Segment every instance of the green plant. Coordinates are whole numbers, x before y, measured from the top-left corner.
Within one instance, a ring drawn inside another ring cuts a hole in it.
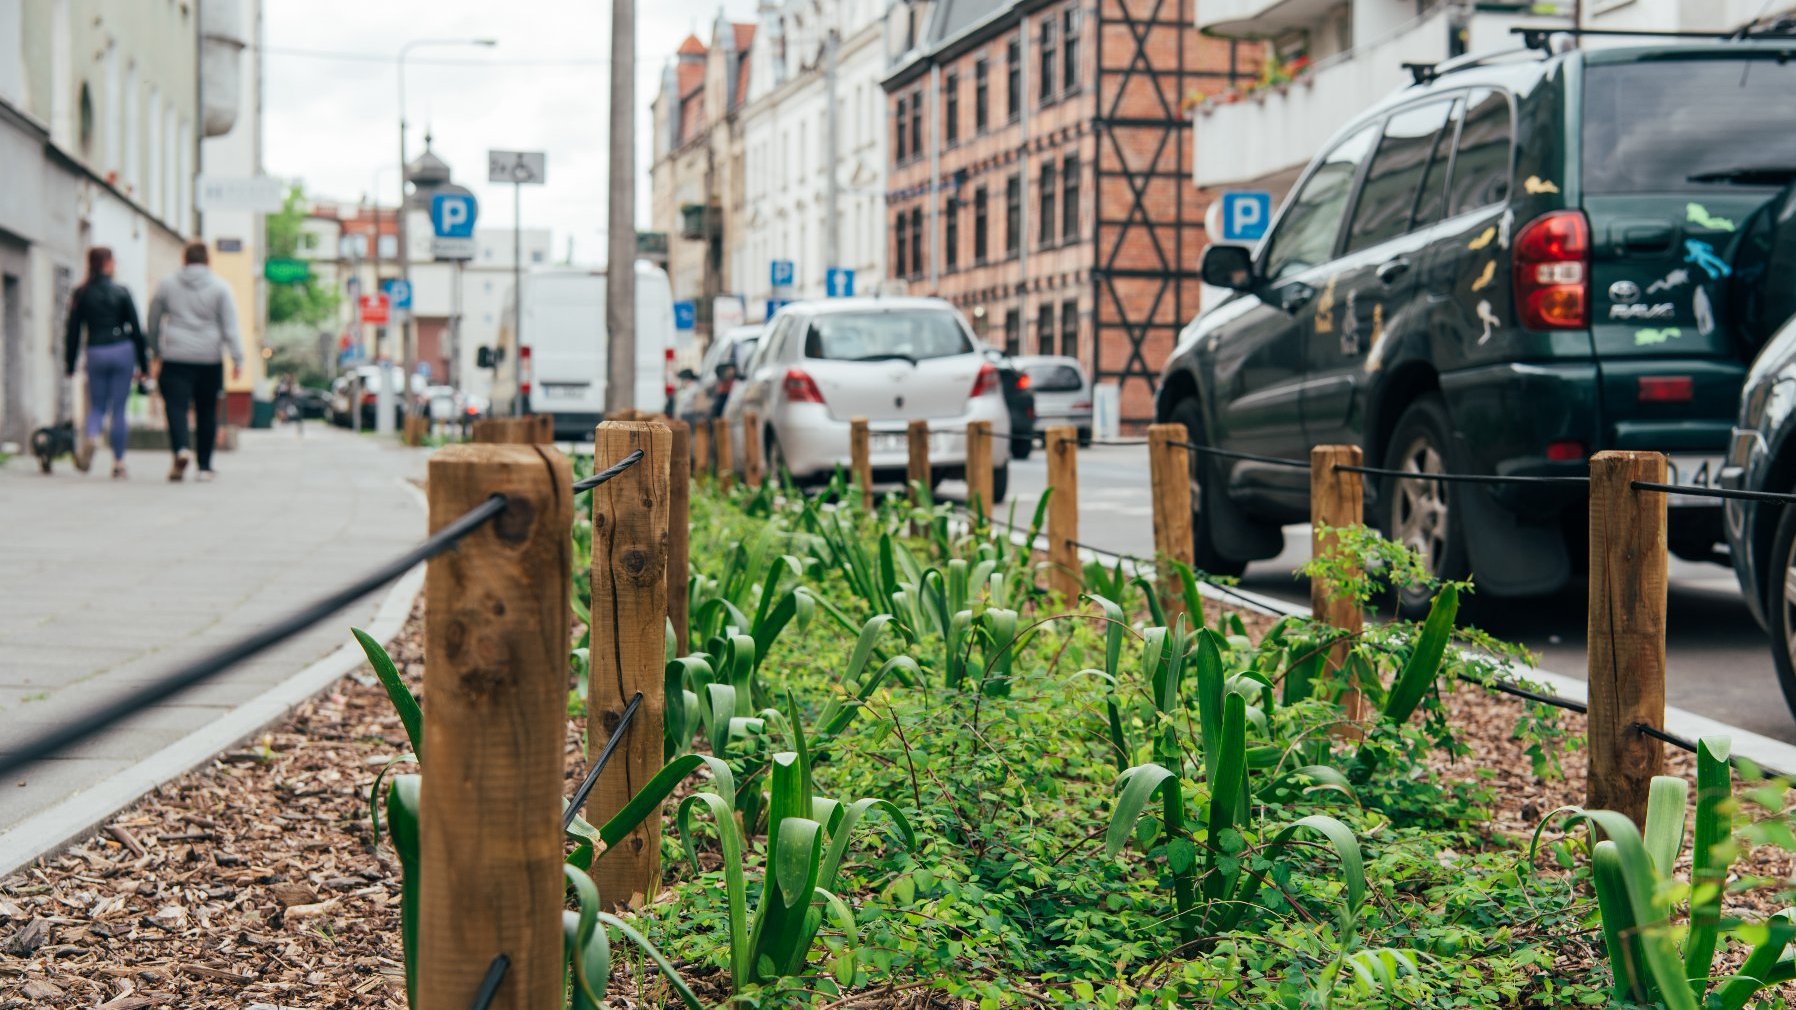
[[[1671,873],[1683,848],[1689,787],[1681,777],[1655,776],[1650,785],[1644,832],[1620,812],[1569,807],[1554,812],[1536,831],[1530,854],[1538,849],[1542,830],[1561,815],[1589,826],[1594,844],[1590,847],[1591,871],[1617,1001],[1680,1010],[1741,1010],[1762,989],[1796,979],[1796,960],[1787,953],[1796,936],[1796,911],[1785,910],[1758,924],[1723,920],[1721,902],[1735,850],[1733,820],[1736,811],[1727,737],[1703,738],[1697,748],[1697,792],[1689,884],[1678,883]],[[1737,972],[1717,975],[1714,962],[1718,942],[1725,931],[1748,945],[1748,952]],[[1755,833],[1756,839],[1784,842],[1790,833],[1781,810],[1783,788],[1772,785],[1764,794],[1778,828]],[[1678,904],[1688,904],[1688,924],[1680,930],[1671,923]]]

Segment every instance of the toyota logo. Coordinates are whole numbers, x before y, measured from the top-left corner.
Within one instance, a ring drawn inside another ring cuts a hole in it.
[[[1608,289],[1609,298],[1614,302],[1628,304],[1636,302],[1641,297],[1641,288],[1633,281],[1624,279],[1612,283]]]

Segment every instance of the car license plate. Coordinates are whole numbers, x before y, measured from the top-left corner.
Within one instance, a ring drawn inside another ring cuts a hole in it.
[[[869,451],[873,453],[909,455],[909,440],[908,433],[870,433],[869,442]],[[960,449],[958,439],[965,437],[956,433],[944,431],[935,431],[930,433],[928,441],[930,455],[943,455]]]
[[[578,399],[584,397],[590,386],[586,384],[543,384],[544,395],[551,399]]]
[[[908,436],[901,433],[871,433],[869,443],[869,451],[875,453],[908,453]]]
[[[1668,484],[1706,489],[1717,486],[1724,461],[1720,456],[1668,453]],[[1697,506],[1716,507],[1722,504],[1720,499],[1707,496],[1668,494],[1668,507],[1693,507]]]

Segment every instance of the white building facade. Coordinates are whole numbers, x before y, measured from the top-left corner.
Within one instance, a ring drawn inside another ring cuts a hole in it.
[[[739,225],[728,237],[729,289],[745,295],[747,319],[761,319],[778,299],[824,298],[829,268],[853,271],[854,294],[869,296],[886,288],[884,191],[886,136],[885,98],[878,82],[886,71],[881,0],[789,0],[763,4],[751,52],[750,99],[740,113],[743,180]],[[792,263],[792,285],[775,289],[771,273],[776,260]]]

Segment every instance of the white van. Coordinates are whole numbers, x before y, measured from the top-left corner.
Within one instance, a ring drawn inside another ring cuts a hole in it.
[[[494,372],[490,396],[493,417],[535,412],[552,416],[556,439],[590,440],[605,411],[607,380],[606,272],[570,267],[535,268],[522,277],[522,342],[513,327],[515,291],[508,295],[500,325],[499,342],[490,358]],[[673,387],[674,320],[671,287],[665,272],[647,261],[636,261],[636,333],[635,408],[646,411],[665,412]]]

